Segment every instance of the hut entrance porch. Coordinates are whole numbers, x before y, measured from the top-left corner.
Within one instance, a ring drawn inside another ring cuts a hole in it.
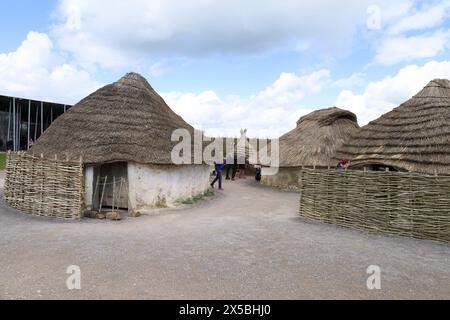
[[[128,200],[128,167],[127,162],[117,162],[113,163],[104,164],[95,168],[94,173],[95,188],[94,193],[94,199],[93,204],[96,209],[104,208],[123,209],[127,210],[129,201]]]

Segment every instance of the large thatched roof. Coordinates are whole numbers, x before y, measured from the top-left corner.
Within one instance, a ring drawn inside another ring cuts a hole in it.
[[[31,150],[35,154],[43,154],[47,157],[57,156],[63,158],[68,156],[72,159],[78,159],[82,156],[83,162],[91,164],[118,161],[133,161],[145,164],[172,164],[171,157],[172,148],[176,143],[171,141],[171,135],[175,129],[183,128],[193,132],[193,128],[179,116],[175,114],[142,76],[134,73],[129,73],[118,81],[102,88],[81,101],[56,120],[44,134],[40,137]]]
[[[450,80],[437,80],[432,81],[421,91],[411,99],[392,111],[367,125],[352,139],[342,147],[342,155],[346,155],[353,159],[353,166],[376,165],[383,165],[395,167],[403,170],[433,174],[450,174]]]
[[[337,148],[342,146],[345,140],[351,137],[359,128],[356,115],[351,112],[337,108],[330,108],[328,109],[319,110],[301,118],[297,123],[297,127],[292,131],[286,134],[280,138],[280,167],[289,167],[312,166],[322,167],[335,166],[337,161],[334,158]]]

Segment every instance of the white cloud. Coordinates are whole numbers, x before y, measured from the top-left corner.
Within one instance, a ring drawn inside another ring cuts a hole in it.
[[[381,43],[377,50],[377,54],[375,58],[375,63],[385,65],[392,65],[401,62],[409,61],[422,58],[432,58],[445,51],[449,42],[450,34],[448,31],[438,31],[432,34],[406,37],[401,36],[388,38]]]
[[[30,32],[19,48],[13,52],[0,54],[0,92],[5,95],[17,96],[26,98],[39,99],[70,104],[74,103],[95,89],[102,85],[98,82],[94,81],[86,71],[80,70],[73,66],[65,63],[61,63],[62,59],[53,51],[53,46],[52,42],[47,35],[42,33]]]
[[[257,95],[257,99],[262,100],[269,100],[278,104],[285,104],[291,101],[299,100],[304,97],[305,91],[312,93],[318,93],[330,80],[330,74],[329,70],[323,69],[304,76],[299,76],[293,73],[282,73],[280,77],[271,85]]]
[[[73,53],[77,60],[88,63],[97,63],[107,67],[127,66],[141,62],[150,57],[157,59],[176,56],[199,57],[214,54],[243,53],[259,53],[282,48],[313,51],[316,56],[319,48],[334,56],[347,51],[351,45],[353,35],[358,28],[365,25],[367,18],[366,7],[374,2],[386,9],[386,19],[390,19],[392,1],[382,0],[349,0],[344,3],[335,0],[287,1],[282,4],[277,0],[253,1],[230,0],[226,1],[202,0],[132,0],[128,1],[116,0],[60,0],[55,16],[55,21],[52,31],[60,47]],[[398,7],[409,6],[410,0],[396,1]]]
[[[172,67],[164,61],[160,61],[160,62],[153,64],[150,68],[150,75],[154,77],[159,77],[167,74],[172,71]]]
[[[162,1],[133,0],[129,1],[109,0],[60,0],[50,38],[45,34],[32,32],[15,52],[0,54],[0,91],[5,94],[70,103],[74,103],[100,86],[81,65],[100,64],[107,71],[114,67],[134,68],[142,63],[152,76],[157,77],[172,71],[171,59],[179,57],[203,57],[207,55],[235,53],[258,53],[282,48],[323,57],[316,47],[322,42],[336,59],[340,50],[347,50],[356,29],[365,28],[367,5],[374,3],[380,6],[384,31],[380,36],[380,44],[376,51],[375,64],[390,65],[415,59],[436,57],[448,47],[450,33],[446,30],[434,30],[446,19],[450,1],[443,1],[419,10],[413,6],[413,1],[353,0],[345,4],[330,0],[316,1],[290,1],[280,5],[279,1],[266,0],[263,5],[258,1],[245,1],[231,0],[218,3],[212,0],[184,0]],[[437,62],[433,61],[422,66],[411,65],[402,69],[395,75],[367,84],[366,74],[357,72],[347,78],[332,80],[328,69],[322,69],[306,75],[286,72],[270,85],[251,97],[219,96],[212,90],[199,93],[171,92],[162,95],[172,107],[190,123],[212,135],[238,135],[241,128],[249,128],[249,135],[276,137],[292,129],[300,116],[312,111],[301,104],[306,96],[319,94],[325,87],[343,89],[337,100],[337,105],[351,110],[358,114],[362,123],[366,123],[403,102],[419,90],[430,80],[437,77],[450,78],[450,62]],[[406,32],[428,29],[426,34],[405,35]],[[361,94],[355,91],[355,87],[366,88]],[[74,60],[68,63],[67,57]]]
[[[388,29],[388,33],[394,34],[398,34],[410,31],[421,30],[437,27],[441,25],[448,16],[448,11],[450,8],[450,1],[446,0],[447,1],[435,2],[431,4],[425,5],[421,8],[404,16],[397,21],[393,22],[391,26]]]
[[[360,124],[364,125],[396,107],[409,99],[417,93],[432,80],[436,78],[450,78],[450,61],[445,61],[439,62],[435,61],[431,61],[422,66],[412,65],[402,68],[395,76],[388,76],[380,81],[370,82],[365,89],[363,93],[357,94],[350,90],[343,90],[337,98],[336,106],[350,110],[357,114]]]
[[[358,72],[353,74],[346,78],[342,78],[335,81],[331,84],[335,87],[341,88],[348,87],[354,87],[359,86],[357,87],[364,85],[366,82],[365,78],[365,74],[361,72]]]
[[[299,117],[313,111],[300,105],[302,98],[308,94],[318,94],[330,81],[330,74],[328,70],[320,70],[307,75],[298,75],[291,73],[283,73],[274,83],[255,95],[248,98],[244,98],[233,96],[222,98],[212,91],[206,91],[200,94],[175,92],[162,94],[168,104],[188,122],[198,129],[205,130],[208,135],[215,136],[238,136],[240,128],[248,128],[250,136],[261,137],[278,137],[295,127],[295,124]]]
[[[380,3],[374,2],[374,4],[379,6],[381,11],[382,17],[382,21],[383,27],[394,24],[405,16],[407,16],[414,8],[415,4],[415,0],[408,0],[404,1],[388,1]]]
[[[376,55],[373,61],[367,66],[376,65],[382,65],[389,66],[400,63],[410,63],[415,60],[435,58],[447,50],[450,43],[450,31],[443,25],[449,17],[450,5],[450,0],[438,0],[426,3],[418,1],[402,2],[399,4],[394,2],[381,10],[383,24],[382,25],[382,31],[377,34],[373,34],[372,42],[375,46]],[[397,7],[398,10],[393,10]]]

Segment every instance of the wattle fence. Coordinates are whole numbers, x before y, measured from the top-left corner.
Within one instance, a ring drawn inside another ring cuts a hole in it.
[[[83,166],[81,162],[72,162],[55,159],[51,160],[38,157],[22,152],[7,154],[7,161],[4,193],[6,202],[12,207],[26,213],[39,216],[54,217],[70,219],[79,219],[82,217],[84,186]]]
[[[412,173],[359,171],[315,170],[304,169],[301,173],[300,182],[301,197],[300,202],[300,216],[307,218],[341,226],[416,238],[450,242],[450,176],[432,176]]]

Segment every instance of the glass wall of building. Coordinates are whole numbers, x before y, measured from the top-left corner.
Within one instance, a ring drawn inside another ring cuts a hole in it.
[[[66,105],[17,98],[4,96],[0,96],[0,152],[9,150],[14,151],[27,150],[53,122],[67,110],[71,107]]]

